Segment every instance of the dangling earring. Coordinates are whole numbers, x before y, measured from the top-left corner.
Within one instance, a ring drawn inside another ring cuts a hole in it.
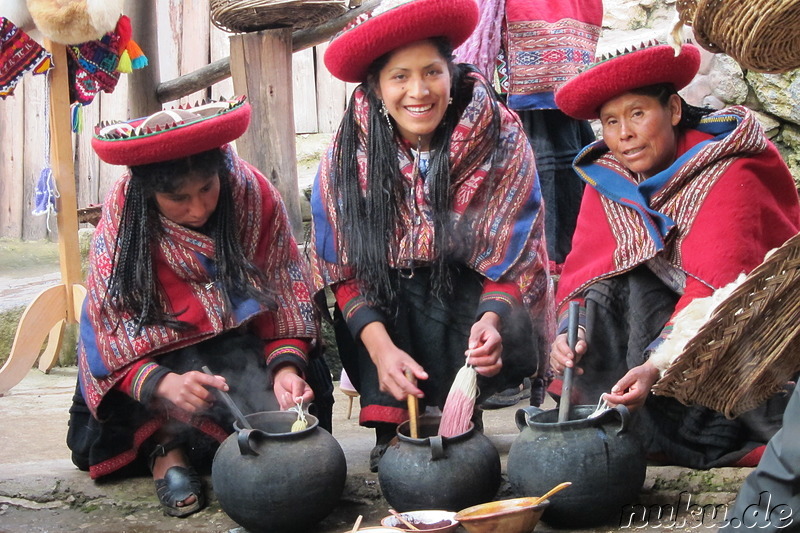
[[[451,105],[453,102],[453,97],[450,97],[448,103],[448,105]]]
[[[388,110],[383,100],[381,100],[381,108],[380,112],[382,113],[385,118],[390,130],[393,131],[393,126],[389,116]]]

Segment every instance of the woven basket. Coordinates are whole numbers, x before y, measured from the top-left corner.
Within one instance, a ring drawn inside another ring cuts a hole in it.
[[[677,0],[676,7],[682,22],[693,27],[696,40],[705,49],[715,53],[726,53],[735,59],[743,68],[760,72],[778,73],[800,68],[800,0]]]
[[[656,394],[671,396],[688,405],[698,404],[721,412],[730,419],[755,407],[780,390],[800,368],[800,233],[788,240],[748,275],[745,279],[715,310],[710,318],[687,344],[679,358],[675,360],[653,389]]]
[[[318,25],[343,14],[348,11],[348,0],[210,0],[210,16],[214,25],[225,31],[233,33],[253,32],[283,26],[291,26],[296,30],[304,29]]]

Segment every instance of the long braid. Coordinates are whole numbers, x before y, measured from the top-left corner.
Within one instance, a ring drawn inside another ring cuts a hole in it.
[[[276,309],[277,305],[268,288],[266,273],[256,267],[246,256],[241,243],[231,188],[231,175],[229,171],[229,161],[226,156],[226,164],[221,165],[219,173],[220,185],[220,193],[216,211],[213,217],[215,250],[217,270],[215,279],[223,284],[223,295],[225,306],[230,305],[230,296],[252,298],[271,309]]]

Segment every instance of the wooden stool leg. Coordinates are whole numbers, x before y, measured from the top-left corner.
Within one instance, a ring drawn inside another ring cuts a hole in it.
[[[348,400],[349,400],[348,404],[347,417],[348,421],[351,418],[353,402],[353,398],[352,396],[348,396]]]

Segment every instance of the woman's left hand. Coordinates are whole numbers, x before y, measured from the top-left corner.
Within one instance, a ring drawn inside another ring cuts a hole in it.
[[[649,360],[643,364],[629,370],[612,388],[610,393],[604,394],[604,399],[612,405],[617,405],[622,404],[632,410],[640,408],[645,402],[652,387],[659,378],[659,371]]]
[[[502,367],[502,338],[499,332],[500,322],[500,316],[493,312],[487,312],[472,326],[468,342],[469,349],[465,352],[469,364],[473,365],[477,373],[487,377],[492,377],[499,373]]]
[[[302,403],[306,404],[311,402],[314,397],[312,389],[299,374],[298,369],[292,365],[288,364],[277,369],[274,374],[273,390],[278,401],[281,409],[285,410],[296,405],[302,397]]]

